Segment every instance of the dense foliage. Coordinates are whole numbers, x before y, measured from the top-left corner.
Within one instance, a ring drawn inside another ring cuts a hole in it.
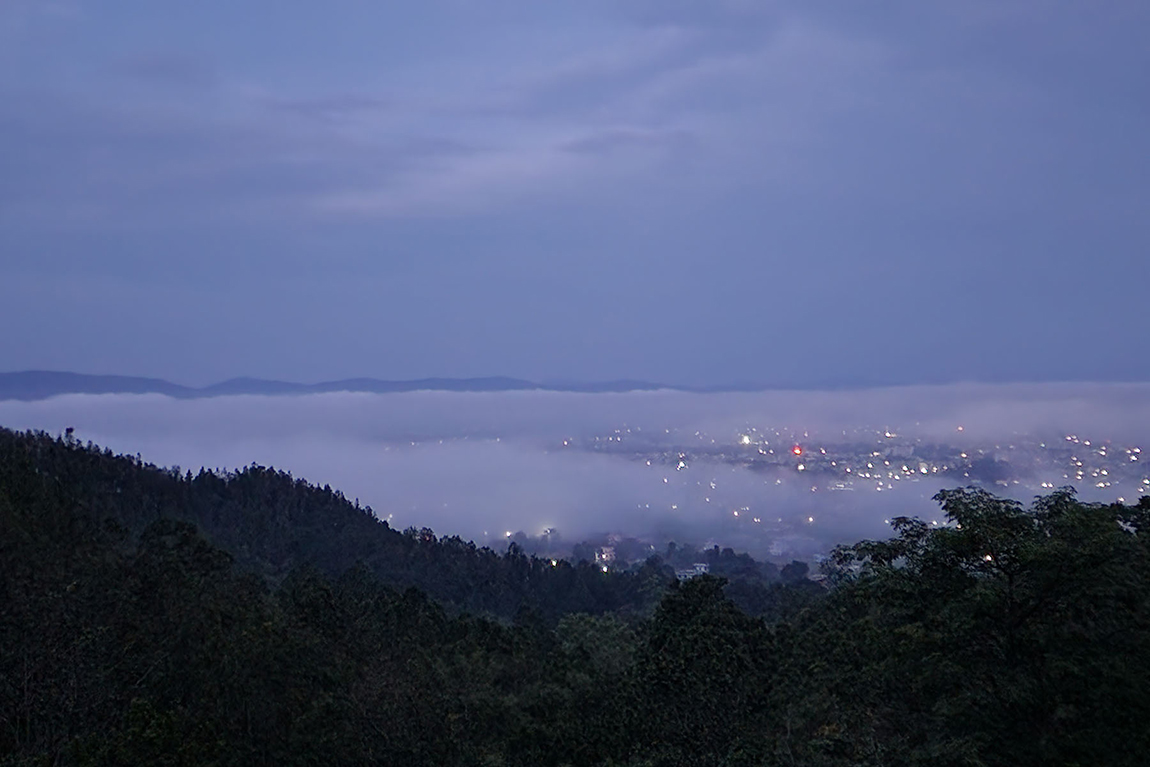
[[[0,476],[10,489],[38,508],[82,514],[87,520],[113,521],[133,538],[159,518],[192,522],[209,542],[231,554],[240,570],[254,573],[274,585],[299,566],[309,565],[334,578],[355,565],[364,566],[384,583],[398,589],[416,586],[454,613],[461,611],[511,620],[523,609],[539,612],[550,626],[569,613],[648,615],[660,598],[674,568],[658,558],[631,570],[604,573],[593,561],[572,563],[524,555],[517,546],[502,554],[453,536],[437,538],[431,529],[394,530],[371,511],[328,487],[315,487],[284,472],[253,465],[239,472],[181,473],[180,468],[160,469],[134,457],[122,457],[67,438],[59,440],[42,433],[19,434],[0,428]],[[777,587],[772,569],[727,550],[698,553],[689,548],[690,555],[711,562],[718,572],[737,582],[738,603],[756,614],[777,615],[791,608],[794,598]]]
[[[398,534],[336,494],[257,467],[233,476],[183,476],[44,435],[0,431],[0,764],[151,764],[894,765],[1141,764],[1150,749],[1150,501],[1135,506],[1082,504],[1067,490],[1039,499],[1030,508],[969,488],[939,494],[950,525],[936,528],[896,519],[894,539],[839,548],[827,565],[828,587],[773,585],[762,593],[782,594],[764,620],[739,607],[727,594],[741,582],[703,576],[679,585],[656,560],[633,573],[603,573],[593,566],[552,565],[513,552],[501,555],[427,533]]]

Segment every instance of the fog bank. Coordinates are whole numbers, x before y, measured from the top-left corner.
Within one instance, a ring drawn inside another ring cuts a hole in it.
[[[0,401],[0,426],[58,433],[71,426],[79,438],[168,467],[233,469],[256,463],[283,469],[319,485],[328,484],[359,500],[398,527],[417,526],[485,541],[519,529],[532,534],[555,527],[567,538],[606,531],[724,543],[780,555],[817,550],[833,543],[884,534],[884,520],[899,513],[938,517],[931,496],[938,488],[960,484],[941,476],[908,476],[885,492],[824,492],[791,466],[752,470],[722,450],[753,434],[762,456],[777,446],[784,453],[793,441],[826,446],[864,439],[869,430],[942,443],[993,447],[1027,434],[1039,439],[1082,438],[1136,445],[1150,429],[1150,386],[1127,384],[969,385],[910,387],[847,392],[788,392],[696,394],[669,391],[601,394],[547,392],[354,394],[342,393],[295,396],[241,396],[178,401],[161,395],[71,395],[33,402]]]

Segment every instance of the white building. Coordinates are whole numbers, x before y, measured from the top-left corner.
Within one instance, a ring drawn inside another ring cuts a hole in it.
[[[692,568],[676,570],[676,576],[678,580],[683,581],[705,574],[709,572],[709,563],[694,563]]]

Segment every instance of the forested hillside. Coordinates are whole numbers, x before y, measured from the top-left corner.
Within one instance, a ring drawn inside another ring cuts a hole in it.
[[[827,565],[828,587],[761,585],[774,608],[751,616],[724,592],[737,586],[705,575],[679,585],[658,561],[621,574],[483,550],[426,532],[398,533],[337,494],[258,467],[231,476],[181,475],[46,435],[0,431],[0,764],[791,765],[957,765],[1142,764],[1150,748],[1150,504],[1089,506],[1062,490],[1024,507],[971,488],[939,494],[951,526],[936,528],[899,518],[894,539],[839,548]]]
[[[513,545],[505,554],[453,537],[438,538],[430,528],[396,531],[372,512],[328,487],[318,488],[287,473],[253,465],[241,471],[224,474],[201,470],[197,475],[145,464],[139,457],[116,456],[97,447],[38,433],[19,434],[0,428],[0,475],[8,488],[27,504],[55,511],[65,509],[93,521],[112,521],[134,538],[156,519],[184,520],[195,525],[210,542],[232,555],[241,571],[255,573],[273,585],[299,566],[309,565],[334,578],[355,565],[362,565],[385,584],[400,589],[415,585],[449,609],[511,620],[523,609],[538,612],[550,626],[568,613],[647,615],[654,609],[674,571],[657,557],[629,571],[602,572],[594,563],[557,561],[528,556]],[[706,553],[715,568],[735,581],[738,600],[747,611],[776,617],[820,589],[807,582],[799,590],[782,588],[772,567],[716,550]]]

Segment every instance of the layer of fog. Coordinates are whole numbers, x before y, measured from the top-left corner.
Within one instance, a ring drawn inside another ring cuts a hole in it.
[[[825,442],[852,438],[853,428],[881,428],[949,443],[1005,440],[1020,434],[1084,434],[1136,443],[1150,431],[1150,387],[1142,385],[1061,384],[1041,385],[913,387],[847,392],[781,392],[703,395],[668,391],[618,394],[580,394],[551,392],[354,394],[341,393],[292,397],[244,396],[181,401],[157,395],[69,395],[36,402],[0,401],[0,426],[58,432],[73,426],[77,437],[160,465],[230,470],[255,463],[282,469],[366,503],[395,527],[415,526],[486,541],[520,529],[534,535],[555,527],[569,540],[591,533],[610,532],[723,544],[763,552],[810,554],[833,543],[884,535],[884,520],[899,514],[939,518],[931,496],[944,484],[933,477],[886,493],[812,493],[808,484],[699,457],[684,472],[636,459],[625,452],[605,453],[578,447],[620,430],[642,444],[671,447],[708,438],[731,444],[747,429],[774,429]]]

